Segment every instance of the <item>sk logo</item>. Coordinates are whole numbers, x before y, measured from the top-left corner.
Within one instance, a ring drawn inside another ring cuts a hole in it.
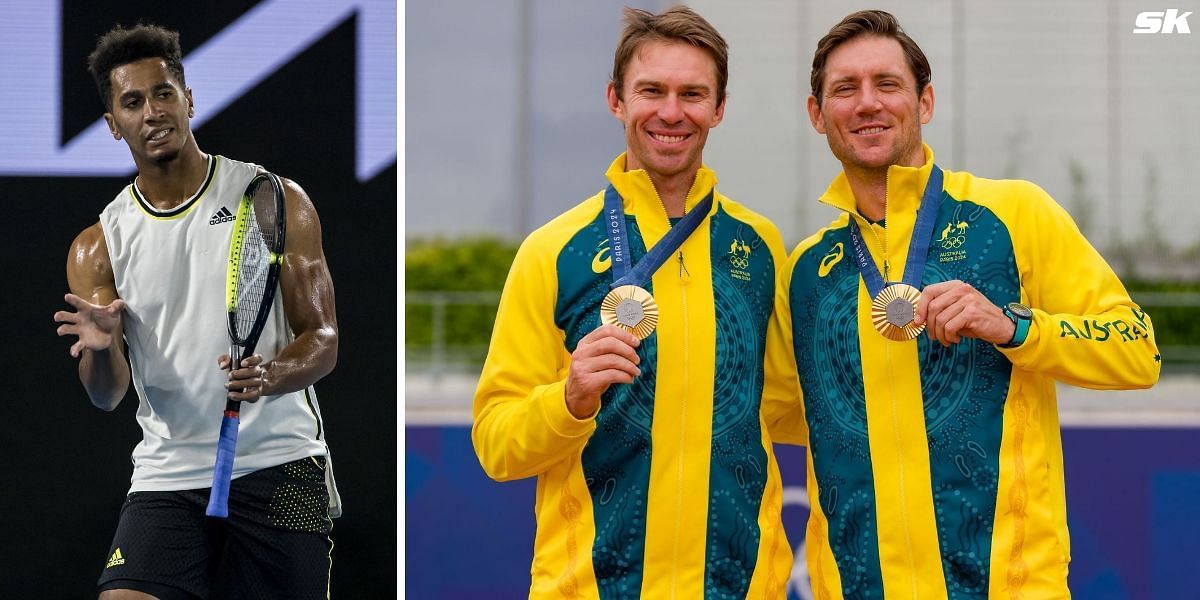
[[[839,263],[844,258],[844,243],[838,242],[831,251],[826,254],[821,260],[819,264],[818,273],[819,277],[826,277],[835,265]]]
[[[602,273],[609,269],[611,265],[611,259],[609,255],[608,238],[601,241],[597,246],[598,250],[592,261],[592,270],[598,274]]]
[[[964,221],[959,221],[957,224],[952,221],[942,230],[941,235],[938,241],[941,245],[943,249],[956,249],[961,247],[965,242],[965,235],[969,225]]]

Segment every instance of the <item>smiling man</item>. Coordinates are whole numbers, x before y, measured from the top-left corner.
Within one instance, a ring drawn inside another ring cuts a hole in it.
[[[628,8],[607,94],[608,109],[623,124],[627,146],[606,171],[608,187],[534,232],[523,242],[508,276],[474,405],[473,442],[486,474],[501,481],[537,476],[537,525],[530,594],[532,598],[782,598],[792,561],[781,523],[782,489],[766,428],[786,407],[763,404],[764,373],[774,368],[763,359],[777,269],[787,257],[775,226],[717,191],[715,174],[701,162],[708,133],[721,122],[726,104],[727,47],[713,26],[687,8],[675,7],[657,15]]]
[[[310,199],[298,185],[285,179],[287,234],[278,295],[254,355],[229,370],[227,316],[223,297],[233,213],[258,166],[201,152],[189,126],[194,110],[192,91],[185,83],[178,33],[158,27],[141,25],[104,34],[89,60],[112,136],[128,145],[138,174],[100,214],[99,222],[80,233],[71,248],[67,266],[71,310],[55,313],[59,335],[77,337],[69,351],[79,361],[79,376],[93,404],[107,412],[116,408],[132,383],[139,400],[137,418],[143,438],[133,451],[133,480],[99,582],[101,600],[208,598],[211,591],[228,598],[327,598],[331,565],[330,519],[341,512],[313,384],[333,369],[338,351],[333,286],[323,255],[320,224]],[[205,518],[225,397],[244,402],[226,520]],[[214,574],[223,572],[225,589],[212,589]]]
[[[778,295],[779,333],[794,353],[807,432],[801,440],[809,449],[808,491],[812,508],[806,539],[809,570],[817,598],[1066,598],[1069,554],[1061,446],[1055,398],[1055,381],[1099,389],[1148,388],[1158,379],[1159,361],[1149,317],[1133,302],[1111,268],[1079,232],[1069,215],[1038,187],[1026,181],[995,181],[937,167],[932,150],[922,143],[921,127],[932,119],[935,102],[929,63],[919,47],[886,11],[865,11],[848,15],[820,40],[813,62],[808,115],[844,168],[820,200],[844,212],[836,221],[799,244],[785,268]]]

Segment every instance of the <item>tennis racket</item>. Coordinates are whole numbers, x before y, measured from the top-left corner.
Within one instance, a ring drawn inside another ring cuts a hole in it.
[[[276,174],[264,173],[255,176],[249,184],[238,206],[229,253],[226,281],[226,307],[228,314],[228,332],[230,340],[230,369],[237,369],[245,358],[252,356],[272,307],[283,258],[286,219],[283,186]],[[218,440],[212,485],[206,516],[228,518],[228,497],[236,451],[241,402],[227,399]]]

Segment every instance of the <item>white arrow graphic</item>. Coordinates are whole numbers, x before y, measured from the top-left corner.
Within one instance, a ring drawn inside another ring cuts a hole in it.
[[[396,159],[396,4],[389,0],[265,0],[184,58],[188,86],[197,90],[198,116],[191,121],[194,128],[204,123],[351,16],[357,14],[357,114],[356,173],[359,181],[371,178]],[[124,144],[113,142],[102,117],[64,145],[57,143],[61,136],[60,101],[61,8],[59,2],[34,2],[10,6],[0,24],[0,130],[6,133],[0,141],[0,175],[121,176],[133,173],[135,166]]]

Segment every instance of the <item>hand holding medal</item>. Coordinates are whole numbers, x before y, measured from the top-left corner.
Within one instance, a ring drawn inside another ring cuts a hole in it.
[[[1002,309],[969,284],[957,279],[928,285],[921,295],[921,299],[917,307],[916,321],[924,328],[927,324],[930,338],[946,346],[960,342],[963,337],[976,338],[994,344],[1004,344],[1013,338],[1015,323],[1004,314]]]
[[[576,419],[584,419],[594,415],[599,407],[600,397],[612,384],[631,383],[641,372],[639,368],[640,359],[635,351],[641,342],[637,337],[621,328],[603,324],[580,339],[572,355],[564,392],[567,409]]]
[[[604,212],[614,280],[600,307],[601,325],[581,339],[572,355],[565,391],[567,409],[578,419],[588,418],[598,411],[601,395],[614,383],[631,383],[641,372],[636,350],[641,341],[653,333],[658,321],[658,308],[652,296],[645,288],[654,273],[697,227],[711,209],[713,196],[711,192],[693,208],[632,268],[621,198],[611,184],[605,192]]]
[[[928,285],[922,292],[917,289],[921,281],[937,211],[937,200],[941,197],[943,174],[939,167],[933,165],[919,208],[902,282],[885,282],[867,251],[856,221],[851,218],[849,231],[858,267],[872,299],[872,323],[881,334],[894,341],[906,341],[914,339],[929,327],[930,337],[946,346],[960,342],[962,337],[978,338],[993,344],[1004,344],[1013,338],[1015,326],[1002,310],[980,292],[965,282],[954,280]]]
[[[634,267],[630,266],[631,258],[625,226],[625,217],[621,198],[613,186],[609,185],[605,192],[604,209],[610,248],[613,282],[610,287],[610,291],[602,301],[600,313],[602,324],[618,326],[642,339],[652,334],[658,322],[658,307],[651,294],[645,288],[653,274],[699,225],[712,207],[713,197],[712,191],[685,215]]]
[[[872,305],[872,321],[877,330],[889,339],[896,341],[905,341],[914,339],[926,329],[924,323],[918,324],[915,319],[918,303],[923,295],[915,288],[905,283],[897,283],[884,288],[874,299]]]
[[[632,285],[624,285],[610,291],[601,303],[601,322],[606,325],[614,325],[634,334],[640,339],[645,339],[654,331],[658,320],[658,308],[652,296],[643,288]]]
[[[894,341],[906,341],[914,339],[925,330],[925,320],[916,318],[922,294],[919,290],[932,234],[942,187],[943,174],[940,168],[933,164],[919,208],[902,280],[898,282],[885,281],[865,247],[857,222],[851,217],[849,231],[855,254],[855,259],[867,289],[872,298],[872,321],[876,329],[887,338]]]

